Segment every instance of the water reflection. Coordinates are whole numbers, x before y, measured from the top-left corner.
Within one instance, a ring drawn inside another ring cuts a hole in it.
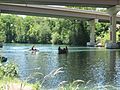
[[[37,72],[42,73],[44,76],[49,74],[52,70],[62,67],[64,68],[63,70],[64,72],[57,75],[53,78],[51,78],[47,79],[44,83],[44,87],[49,88],[55,88],[60,82],[65,81],[72,82],[72,81],[80,79],[85,81],[86,84],[89,81],[88,87],[93,88],[96,86],[114,85],[115,86],[119,88],[120,82],[120,50],[111,50],[103,48],[98,48],[78,47],[68,47],[69,49],[69,53],[67,54],[61,54],[59,55],[57,50],[58,48],[58,46],[54,45],[37,45],[35,46],[39,49],[39,53],[34,55],[29,52],[28,51],[31,46],[32,45],[26,44],[6,44],[3,49],[0,50],[0,54],[5,55],[8,59],[8,61],[14,61],[19,67],[19,72],[20,78],[24,80],[32,74],[34,74]],[[39,75],[34,75],[32,79],[28,80],[31,82],[35,82],[36,80],[41,81],[42,81],[43,76]]]
[[[114,77],[113,80],[114,80],[114,85],[120,89],[120,51],[116,52],[116,60],[113,62],[113,69],[112,69],[113,71],[112,71],[114,73]],[[113,77],[113,76],[112,77]]]
[[[109,71],[108,82],[113,83],[114,83],[116,72],[116,68],[115,70],[116,64],[116,51],[110,51],[110,58],[109,56],[110,60],[109,65],[110,70]]]
[[[87,71],[87,56],[86,58],[87,52],[75,52],[73,53],[74,52],[70,53],[66,56],[67,55],[59,55],[59,59],[60,67],[64,67],[65,69],[65,73],[66,77],[65,75],[64,80],[68,81],[68,80],[72,81],[78,79],[83,79],[84,77],[85,75],[86,77]]]

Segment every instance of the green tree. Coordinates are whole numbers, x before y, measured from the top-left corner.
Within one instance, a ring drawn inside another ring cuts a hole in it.
[[[6,38],[5,42],[9,42],[9,43],[15,40],[16,35],[14,29],[15,31],[15,25],[14,27],[15,23],[15,16],[13,15],[2,15],[1,20],[1,22],[5,25],[3,26],[5,33]]]
[[[51,40],[51,31],[50,31],[50,27],[48,26],[48,22],[46,20],[44,20],[44,18],[37,18],[37,20],[39,20],[39,22],[35,22],[35,24],[30,28],[30,30],[29,30],[27,35],[30,37],[28,38],[29,43],[43,43],[43,44],[50,43],[50,40]],[[44,21],[44,22],[43,22]]]
[[[5,40],[5,35],[4,24],[1,20],[1,16],[0,18],[0,42],[6,41]]]
[[[82,21],[70,19],[53,18],[39,17],[31,16],[27,16],[24,18],[21,17],[16,15],[1,15],[0,18],[0,33],[1,31],[0,35],[4,34],[3,35],[6,42],[7,42],[28,43],[38,43],[45,44],[49,43],[60,44],[80,45],[85,45],[89,39],[88,37],[89,37],[87,29],[86,30],[87,26],[86,21]]]
[[[24,42],[28,43],[29,42],[29,38],[28,40],[29,37],[28,34],[27,34],[31,27],[34,25],[35,21],[33,16],[28,16],[26,17],[25,17],[23,21],[24,27],[24,35],[23,39],[24,37]]]
[[[23,22],[24,19],[23,18],[18,16],[19,17],[16,17],[15,30],[16,35],[15,42],[20,43],[24,43],[25,42],[24,37],[25,39],[25,28],[23,23],[24,21]]]

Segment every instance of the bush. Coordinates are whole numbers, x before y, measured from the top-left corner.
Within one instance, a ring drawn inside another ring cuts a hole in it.
[[[17,77],[18,75],[17,70],[17,66],[13,63],[9,63],[3,64],[5,63],[0,63],[0,78],[9,77]]]

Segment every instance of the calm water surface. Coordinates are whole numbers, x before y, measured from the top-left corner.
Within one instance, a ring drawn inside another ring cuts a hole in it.
[[[44,76],[49,74],[52,71],[61,67],[63,67],[62,71],[65,71],[63,72],[58,74],[54,77],[50,77],[46,79],[44,83],[43,82],[44,87],[49,88],[56,88],[59,84],[60,82],[65,81],[71,82],[78,79],[83,80],[84,80],[86,84],[89,80],[88,86],[91,88],[95,87],[96,85],[103,86],[108,85],[112,85],[118,88],[118,90],[120,90],[120,52],[119,48],[118,50],[113,49],[111,50],[103,48],[98,48],[78,47],[68,47],[69,51],[68,55],[64,54],[58,55],[58,50],[57,52],[58,46],[59,45],[46,45],[36,44],[36,48],[39,49],[39,53],[33,54],[28,50],[32,47],[32,44],[5,44],[3,48],[1,49],[0,50],[0,54],[8,58],[8,62],[13,61],[18,65],[20,79],[25,80],[27,79],[30,82],[42,81],[43,80],[43,76],[40,74],[37,73],[42,73]],[[28,79],[27,78],[31,76],[33,77]]]

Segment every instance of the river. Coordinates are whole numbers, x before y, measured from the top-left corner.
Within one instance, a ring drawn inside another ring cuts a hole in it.
[[[75,80],[82,80],[85,82],[83,83],[88,83],[88,86],[91,88],[95,87],[96,85],[99,86],[111,85],[120,89],[120,50],[118,49],[105,49],[104,47],[100,48],[94,47],[76,47],[68,46],[68,54],[61,54],[59,55],[57,50],[59,45],[43,44],[36,44],[35,46],[38,50],[39,48],[39,52],[35,54],[31,53],[29,50],[32,46],[32,44],[4,44],[4,47],[0,49],[0,54],[8,58],[8,61],[6,62],[14,62],[17,66],[18,64],[18,70],[20,78],[20,79],[25,80],[32,83],[38,81],[42,82],[44,79],[43,87],[47,88],[55,88],[63,81],[72,82]],[[54,76],[50,76],[50,73],[59,68],[62,72],[57,74],[53,77]],[[45,76],[48,75],[47,79],[44,80]],[[65,47],[64,45],[60,47]]]

